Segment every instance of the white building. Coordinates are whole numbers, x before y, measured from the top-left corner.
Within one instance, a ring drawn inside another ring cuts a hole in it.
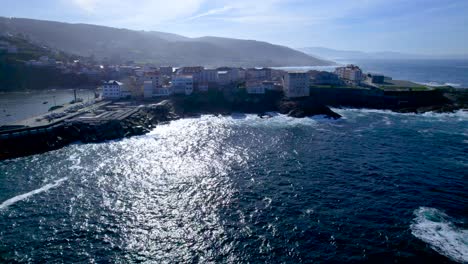
[[[218,71],[215,69],[203,69],[198,73],[194,75],[194,82],[199,83],[207,84],[210,83],[217,83],[218,81]]]
[[[186,76],[193,76],[201,72],[204,68],[203,66],[190,66],[186,67],[182,67],[177,69],[176,73],[177,75]]]
[[[245,71],[242,69],[238,68],[234,68],[222,67],[223,68],[218,68],[218,83],[223,85],[232,83],[236,83],[245,80]]]
[[[144,98],[148,99],[149,98],[159,97],[164,96],[170,96],[172,93],[172,88],[170,87],[156,87],[154,86],[152,81],[145,81],[144,83],[143,90]]]
[[[283,84],[283,88],[285,96],[290,98],[299,97],[305,97],[310,95],[310,81],[309,74],[302,72],[289,72],[291,73],[287,73],[284,77]]]
[[[160,73],[158,72],[145,72],[142,78],[144,82],[149,81],[151,81],[154,88],[155,87],[162,87],[163,81],[163,79]]]
[[[192,94],[193,90],[193,77],[191,76],[179,75],[173,77],[171,83],[172,88],[174,93],[177,94],[183,94],[188,95]]]
[[[237,82],[241,80],[241,70],[238,68],[232,68],[228,70],[228,77],[230,82]]]
[[[103,92],[102,97],[105,99],[117,99],[126,98],[130,96],[131,96],[131,92],[127,89],[123,83],[114,80],[110,80],[112,81],[105,82],[103,86]]]
[[[353,65],[349,65],[345,67],[340,67],[336,68],[335,73],[337,75],[342,79],[356,83],[358,83],[362,81],[363,77],[362,70],[357,66]]]
[[[263,81],[267,80],[267,81],[272,79],[272,69],[268,68],[249,68],[251,69],[247,69],[247,79],[250,80],[254,80]]]
[[[261,82],[251,81],[246,83],[246,90],[248,94],[265,94],[265,87]]]
[[[222,85],[229,84],[231,81],[230,76],[228,72],[229,71],[218,71],[218,83]]]

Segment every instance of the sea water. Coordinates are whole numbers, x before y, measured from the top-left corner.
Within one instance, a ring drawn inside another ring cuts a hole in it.
[[[468,262],[467,220],[468,114],[461,111],[451,114],[402,114],[373,110],[333,109],[343,115],[341,120],[332,121],[321,117],[297,119],[279,115],[264,120],[254,115],[214,116],[177,120],[157,127],[146,135],[96,144],[74,144],[61,149],[38,155],[0,162],[0,262],[52,263],[57,262],[110,263],[173,263],[177,262],[278,263],[330,263],[389,263]]]
[[[451,86],[455,88],[468,88],[468,60],[464,59],[454,60],[456,59],[415,59],[411,60],[393,59],[356,59],[352,60],[339,60],[335,62],[340,66],[351,64],[359,65],[365,73],[376,73],[391,77],[397,80],[406,80],[435,87],[440,86]],[[293,71],[304,71],[313,70],[333,72],[337,66],[312,66],[308,67],[281,67],[277,69]]]

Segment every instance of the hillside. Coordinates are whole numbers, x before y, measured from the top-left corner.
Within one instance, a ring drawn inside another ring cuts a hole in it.
[[[176,66],[187,65],[220,66],[226,65],[235,66],[301,66],[330,65],[328,61],[318,59],[287,47],[269,44],[265,42],[212,37],[190,38],[174,34],[159,32],[138,31],[84,24],[75,24],[19,18],[6,18],[0,17],[0,32],[8,33],[16,35],[21,34],[28,37],[32,41],[49,46],[58,50],[82,56],[93,56],[98,59],[106,59],[114,61],[123,61],[132,60],[138,62],[150,62],[160,65],[172,65]]]
[[[63,52],[59,52],[44,46],[36,45],[21,37],[5,36],[0,36],[0,43],[8,43],[14,46],[19,50],[13,54],[0,49],[0,91],[41,90],[39,89],[59,88],[64,87],[69,88],[82,86],[95,85],[96,81],[90,79],[86,76],[73,73],[63,73],[58,69],[54,67],[36,67],[28,66],[25,62],[38,59],[42,56],[46,56],[53,59],[65,62],[82,58],[70,55]]]

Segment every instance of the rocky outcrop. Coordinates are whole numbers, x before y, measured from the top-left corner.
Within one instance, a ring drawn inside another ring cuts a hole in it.
[[[395,112],[402,113],[415,113],[420,114],[429,112],[440,113],[453,113],[459,110],[460,110],[460,108],[452,104],[443,104],[445,105],[440,105],[428,106],[420,107],[400,108],[394,109]]]
[[[429,103],[417,105],[418,104],[408,107],[405,106],[392,109],[393,111],[403,113],[424,113],[428,112],[441,113],[452,113],[459,110],[464,109],[468,109],[468,89],[459,89],[455,90],[452,90],[444,93],[439,91],[439,97],[437,101],[433,101]]]
[[[327,106],[310,98],[303,98],[285,99],[282,93],[270,92],[264,95],[249,95],[240,93],[234,94],[229,94],[211,93],[186,97],[180,97],[171,99],[177,110],[175,111],[181,116],[190,116],[202,114],[217,114],[224,115],[237,112],[242,113],[258,114],[261,116],[267,112],[278,112],[293,117],[302,118],[307,116],[322,115],[335,119],[342,117],[334,112]]]
[[[281,114],[285,114],[289,116],[299,118],[303,118],[309,116],[319,115],[323,115],[331,119],[338,119],[342,116],[334,112],[328,107],[324,105],[318,104],[313,104],[305,100],[284,100],[279,103],[278,109]]]

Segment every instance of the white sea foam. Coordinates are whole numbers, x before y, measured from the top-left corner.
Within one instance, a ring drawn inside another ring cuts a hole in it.
[[[468,262],[468,230],[463,230],[455,226],[448,215],[434,208],[422,207],[414,211],[415,218],[413,223],[410,227],[413,235],[430,245],[432,249],[445,256],[457,262],[466,263]]]
[[[203,115],[198,118],[190,118],[173,121],[169,126],[159,126],[149,133],[151,135],[160,134],[160,131],[167,129],[171,129],[174,127],[180,127],[180,129],[189,125],[187,124],[195,123],[199,125],[205,123],[215,127],[218,126],[238,126],[261,127],[265,126],[284,127],[307,126],[316,126],[321,123],[335,122],[335,120],[329,119],[322,116],[317,116],[305,118],[296,118],[277,113],[270,113],[268,118],[262,118],[257,115],[249,114],[234,114],[233,116],[223,117],[208,115]]]
[[[435,87],[451,86],[454,87],[461,87],[461,84],[457,83],[451,83],[447,82],[447,83],[436,82],[432,81],[433,82],[415,82],[417,83],[428,86]]]
[[[65,177],[48,184],[38,189],[16,196],[5,201],[1,204],[0,205],[0,210],[6,209],[8,207],[18,202],[29,198],[30,197],[40,193],[45,192],[53,188],[57,187],[69,178]]]
[[[460,110],[456,111],[453,113],[443,113],[427,112],[422,114],[410,113],[400,113],[389,110],[370,109],[348,108],[332,108],[333,111],[341,115],[345,118],[347,113],[358,113],[362,115],[373,113],[378,114],[382,114],[396,116],[412,116],[431,117],[435,118],[448,117],[452,117],[457,118],[460,120],[468,120],[468,111]]]
[[[455,83],[444,83],[447,85],[454,87],[461,87],[462,85],[463,84]]]

